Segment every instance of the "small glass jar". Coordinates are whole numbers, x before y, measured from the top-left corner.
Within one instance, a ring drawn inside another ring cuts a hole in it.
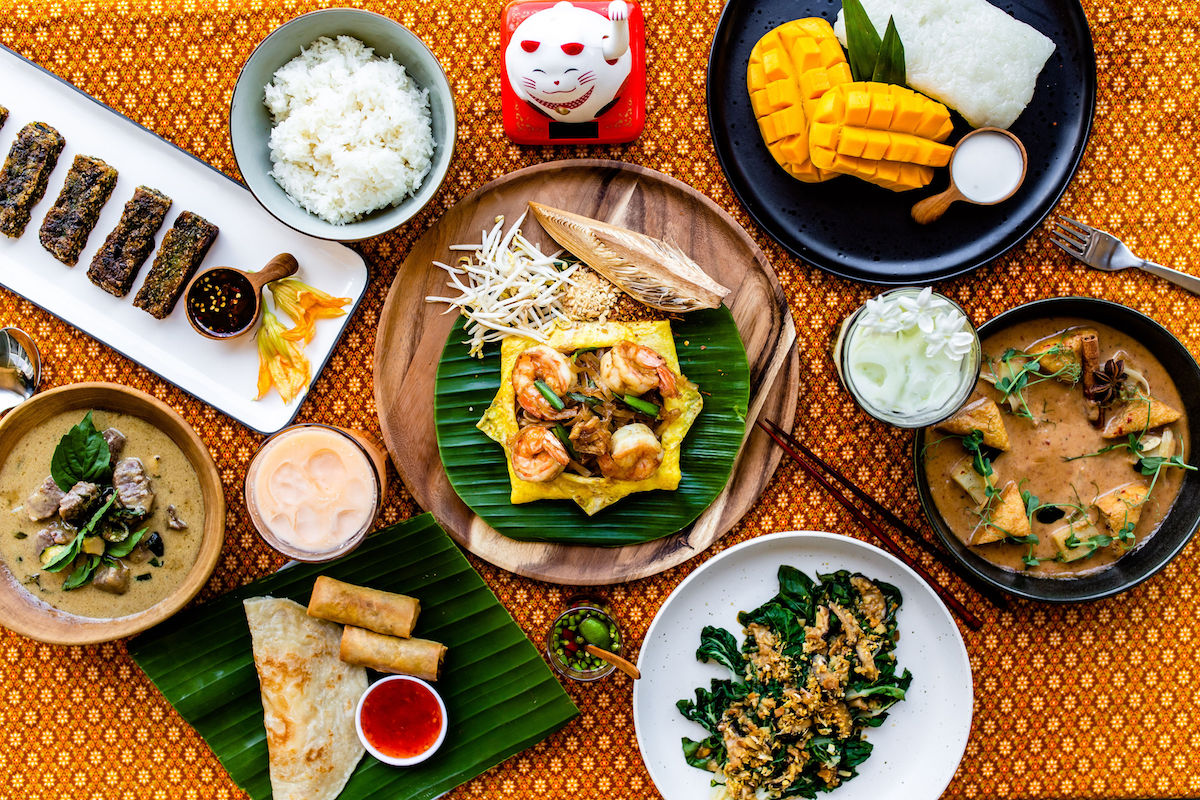
[[[303,423],[285,428],[265,441],[252,460],[246,476],[245,499],[250,518],[260,536],[275,550],[298,561],[314,563],[332,560],[351,552],[362,542],[377,518],[386,488],[386,455],[365,433],[318,423]],[[351,522],[347,529],[316,546],[299,535],[299,516],[304,513],[309,531],[335,531],[344,513]],[[273,474],[281,470],[289,470],[285,480]],[[346,480],[339,488],[338,479]]]
[[[552,666],[561,674],[578,681],[588,682],[597,680],[611,674],[616,668],[613,664],[586,653],[586,644],[595,644],[617,655],[623,655],[623,634],[607,603],[597,598],[581,597],[568,602],[568,607],[551,624],[546,637],[546,654]]]
[[[893,334],[883,334],[862,325],[869,306],[863,305],[843,322],[833,348],[833,359],[842,383],[862,409],[876,419],[901,428],[919,428],[938,423],[952,416],[969,398],[976,384],[981,364],[982,351],[977,332],[964,310],[950,299],[918,287],[905,287],[886,292],[874,300],[893,304],[898,298],[913,298],[915,302],[925,291],[927,302],[932,300],[943,313],[956,312],[965,322],[962,332],[970,335],[970,347],[955,366],[948,357],[938,359],[912,353],[904,354],[899,347],[893,360],[885,364],[873,364],[874,371],[870,377],[856,372],[854,359],[861,346],[866,346],[866,337],[873,336],[878,339],[877,345],[888,345],[887,336],[894,335],[898,345],[906,333],[918,341],[906,343],[911,347],[918,344],[928,334],[912,326]],[[889,378],[887,370],[903,370],[906,378],[911,376],[913,367],[929,368],[933,380],[940,382],[935,395],[928,398],[926,403],[904,406],[899,401],[890,405],[873,397],[870,388],[881,388]],[[855,382],[875,380],[875,387],[861,386]],[[906,354],[911,358],[907,364],[902,360]],[[924,363],[912,364],[913,360]]]

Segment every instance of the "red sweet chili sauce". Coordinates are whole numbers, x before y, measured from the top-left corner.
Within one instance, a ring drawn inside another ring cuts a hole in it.
[[[364,700],[361,716],[361,725],[364,736],[381,753],[389,757],[406,759],[422,755],[437,742],[442,727],[442,714],[437,700],[427,688],[413,681],[395,680],[378,684]]]

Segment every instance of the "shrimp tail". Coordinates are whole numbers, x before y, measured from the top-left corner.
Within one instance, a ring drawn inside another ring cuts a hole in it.
[[[659,380],[661,393],[665,397],[672,397],[678,394],[674,375],[667,364],[664,362],[658,364],[656,370]]]

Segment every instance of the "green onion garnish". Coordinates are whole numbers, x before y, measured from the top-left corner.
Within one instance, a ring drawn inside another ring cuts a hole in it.
[[[576,392],[568,392],[567,397],[577,402],[586,404],[593,407],[602,404],[602,399]]]
[[[563,410],[565,405],[560,397],[543,381],[539,379],[534,382],[535,386],[554,410]]]
[[[562,424],[556,424],[553,430],[557,437],[564,446],[569,456],[573,459],[577,460],[576,455],[571,444],[567,430]]]
[[[626,394],[622,398],[625,403],[636,411],[652,416],[657,417],[660,410],[659,406],[636,397]]]

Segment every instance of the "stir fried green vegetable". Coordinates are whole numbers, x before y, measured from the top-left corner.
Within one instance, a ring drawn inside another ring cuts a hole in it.
[[[694,699],[676,703],[682,715],[706,728],[710,736],[699,741],[683,738],[683,753],[688,764],[715,773],[713,785],[724,784],[726,794],[733,799],[815,797],[819,791],[830,791],[855,776],[873,748],[864,738],[864,730],[882,725],[889,708],[903,699],[913,677],[906,669],[898,675],[894,651],[898,635],[896,616],[903,599],[894,586],[844,571],[818,576],[819,583],[793,567],[782,565],[778,573],[780,592],[762,606],[737,616],[746,637],[741,647],[727,630],[705,626],[696,659],[724,665],[736,679],[713,679],[710,689],[697,688]]]

